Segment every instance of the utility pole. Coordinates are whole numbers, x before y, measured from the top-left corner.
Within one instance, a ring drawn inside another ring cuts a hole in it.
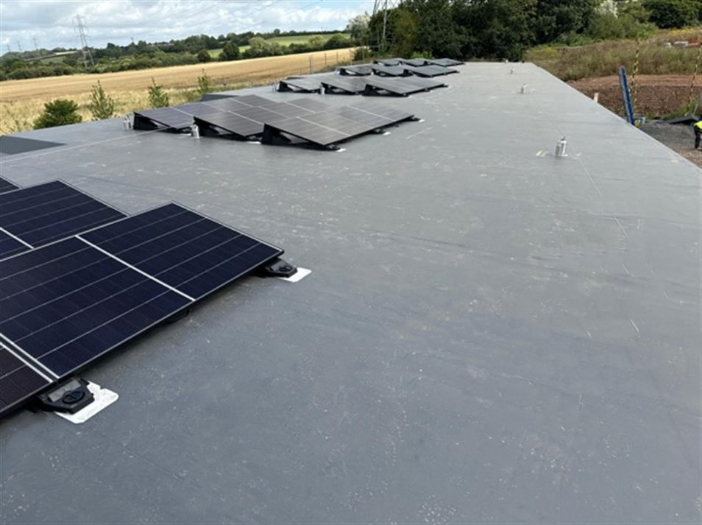
[[[80,15],[76,15],[75,18],[78,32],[81,43],[81,48],[84,64],[87,68],[89,62],[91,66],[95,66],[94,65],[92,54],[88,45],[87,33],[87,29],[83,21],[83,19]]]
[[[375,17],[376,14],[381,11],[383,12],[383,18],[382,35],[380,35],[379,44],[379,48],[383,50],[383,51],[387,49],[387,19],[389,10],[398,7],[399,1],[397,0],[375,0],[374,5],[373,16]]]
[[[8,53],[11,53],[12,52],[9,44],[10,43],[6,44],[6,46]]]
[[[21,44],[19,40],[17,40],[17,44],[19,51],[19,53],[22,53],[23,52]]]
[[[34,45],[37,55],[38,58],[41,58],[41,53],[39,49],[38,43],[36,37],[33,37],[33,41]]]

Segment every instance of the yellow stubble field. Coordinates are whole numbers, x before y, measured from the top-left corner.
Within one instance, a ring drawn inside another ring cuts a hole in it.
[[[84,120],[91,120],[91,115],[87,107],[92,86],[96,85],[99,80],[106,93],[115,100],[117,113],[122,114],[149,107],[147,90],[153,79],[169,93],[170,101],[173,105],[193,99],[193,89],[197,87],[197,78],[205,72],[210,79],[213,86],[219,90],[234,89],[247,86],[264,84],[296,74],[304,74],[351,62],[353,49],[327,51],[226,62],[220,62],[99,74],[63,76],[0,82],[0,134],[32,129],[32,124],[42,111],[44,103],[59,98],[73,99],[80,107],[79,111]]]

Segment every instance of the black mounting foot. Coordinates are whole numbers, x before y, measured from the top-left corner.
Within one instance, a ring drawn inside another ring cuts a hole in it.
[[[278,258],[270,263],[262,267],[261,272],[264,277],[283,277],[285,278],[293,276],[297,272],[297,268],[283,259]]]
[[[81,378],[73,378],[60,384],[55,388],[48,392],[41,394],[37,397],[37,408],[45,411],[64,412],[73,414],[81,410],[94,401],[94,396],[88,388],[88,381]]]

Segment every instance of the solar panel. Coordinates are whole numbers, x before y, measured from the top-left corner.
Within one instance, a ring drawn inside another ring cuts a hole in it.
[[[328,147],[351,137],[349,135],[297,117],[277,122],[274,124],[267,123],[264,128],[263,143],[270,144],[274,143],[275,138],[279,138],[281,133],[287,134],[307,141],[322,147]]]
[[[267,123],[264,129],[263,142],[267,144],[286,141],[286,136],[290,136],[307,141],[320,147],[329,148],[343,141],[395,123],[414,118],[412,114],[378,104],[368,103],[364,103],[342,108],[334,108],[326,112],[304,117],[299,117],[273,123]]]
[[[338,70],[340,75],[363,76],[372,74],[372,69],[371,65],[367,64],[368,65],[347,66],[339,67]]]
[[[279,82],[278,91],[292,91],[312,93],[313,92],[319,92],[321,89],[319,79],[307,78],[299,78],[301,77],[293,78],[292,77]]]
[[[374,76],[363,79],[366,81],[367,89],[366,91],[377,91],[381,90],[395,95],[406,96],[410,94],[425,91],[425,88],[417,85],[411,82],[407,82],[405,78],[386,78]]]
[[[425,90],[429,90],[441,87],[448,87],[445,83],[441,81],[428,78],[413,76],[403,77],[402,80],[406,83],[416,86]]]
[[[438,59],[431,59],[427,61],[431,64],[447,67],[462,65],[464,62],[447,58],[442,58]]]
[[[189,299],[124,264],[77,238],[73,237],[17,256],[0,262],[0,334],[60,377],[73,372],[106,352],[166,318],[191,303]]]
[[[385,76],[390,76],[394,77],[406,75],[406,71],[405,66],[395,65],[394,66],[378,65],[377,64],[372,66],[373,71],[378,75]]]
[[[194,120],[200,128],[217,128],[229,133],[233,134],[242,139],[248,139],[260,135],[263,131],[263,123],[231,112],[222,112],[215,115],[210,115],[205,118],[194,117]]]
[[[239,101],[233,97],[225,97],[227,98],[222,98],[211,100],[206,101],[205,104],[212,107],[226,111],[231,111],[235,112],[239,110],[249,108],[253,106]]]
[[[331,94],[335,93],[358,94],[363,92],[366,87],[366,77],[334,76],[336,77],[325,79],[321,82],[326,92]]]
[[[390,58],[388,59],[384,59],[376,60],[375,63],[387,66],[397,66],[401,64],[402,59],[398,58]]]
[[[39,374],[24,361],[8,350],[4,345],[0,344],[0,413],[7,411],[36,394],[49,385],[50,381],[46,377]]]
[[[257,95],[240,95],[235,97],[237,101],[243,102],[252,106],[258,107],[270,105],[277,102]]]
[[[79,236],[90,243],[191,297],[197,300],[282,254],[281,250],[184,208],[176,204],[170,204],[129,218]]]
[[[5,179],[0,177],[0,194],[3,193],[17,189],[19,187],[15,185]]]
[[[315,112],[319,112],[327,110],[333,106],[320,101],[314,98],[296,98],[298,99],[291,100],[286,103],[301,107],[309,110]]]
[[[175,204],[170,204],[52,244],[0,261],[0,338],[7,345],[0,348],[0,413],[10,409],[55,381],[75,372],[94,360],[190,305],[197,300],[281,255],[281,250]]]
[[[0,194],[0,227],[4,232],[33,247],[38,247],[108,223],[124,217],[123,213],[95,199],[60,181],[57,181]]]
[[[31,249],[30,247],[17,238],[0,228],[0,260]]]
[[[401,59],[399,63],[404,64],[411,66],[418,67],[424,66],[428,63],[426,59]]]
[[[288,118],[300,116],[308,115],[316,111],[308,109],[302,106],[285,102],[279,102],[281,103],[272,104],[265,107],[266,110],[272,111]]]
[[[185,129],[190,127],[193,121],[192,116],[176,109],[170,108],[161,108],[134,112],[134,129],[154,129],[160,127],[165,127],[166,129],[179,130]]]
[[[368,111],[363,110],[359,108],[350,106],[340,106],[329,111],[335,115],[358,123],[371,130],[380,129],[393,123],[392,120]]]
[[[196,116],[204,118],[208,116],[224,112],[224,109],[208,103],[196,102],[173,107],[176,109],[194,117]]]
[[[405,66],[406,70],[411,72],[416,75],[424,77],[432,77],[445,75],[459,72],[457,70],[441,66],[435,65],[431,65],[418,67],[414,67],[407,65],[409,66]]]
[[[402,110],[396,109],[387,105],[368,101],[364,101],[350,106],[350,107],[383,117],[389,120],[393,123],[397,123],[408,120],[414,119],[414,114]]]

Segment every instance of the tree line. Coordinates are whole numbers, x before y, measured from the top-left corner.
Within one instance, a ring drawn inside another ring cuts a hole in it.
[[[38,77],[68,75],[79,73],[100,73],[204,63],[214,60],[225,61],[308,52],[329,49],[338,49],[352,46],[353,42],[345,35],[334,32],[282,32],[277,29],[268,33],[256,33],[250,32],[239,34],[232,33],[215,37],[204,35],[196,35],[180,40],[156,43],[141,41],[124,46],[109,43],[103,48],[90,49],[94,65],[84,63],[79,50],[67,55],[55,56],[68,50],[61,48],[20,53],[6,53],[0,60],[0,80],[34,78]],[[307,42],[284,45],[270,39],[287,36],[302,36],[313,35]],[[212,50],[222,50],[218,57],[213,56]],[[54,54],[49,62],[40,59]]]
[[[387,12],[381,11],[368,19],[364,28],[362,20],[352,19],[353,32],[373,50],[398,56],[429,55],[462,59],[501,59],[520,60],[528,48],[538,45],[555,43],[578,44],[596,40],[622,38],[636,38],[649,35],[657,28],[673,28],[697,25],[702,21],[702,0],[509,0],[403,0],[398,7]]]

